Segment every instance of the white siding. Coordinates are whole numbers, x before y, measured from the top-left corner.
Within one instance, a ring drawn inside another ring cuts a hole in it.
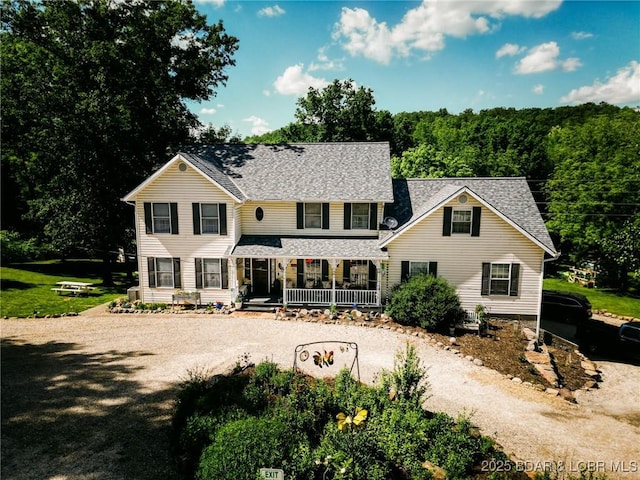
[[[149,288],[147,257],[177,257],[181,259],[182,290],[195,291],[195,258],[220,258],[227,254],[239,233],[240,229],[236,222],[238,217],[233,199],[220,189],[189,167],[185,172],[178,171],[177,162],[163,174],[141,191],[136,197],[135,216],[137,232],[139,263],[139,282],[141,290],[141,297],[144,302],[171,302],[171,297],[176,288]],[[192,203],[227,203],[227,235],[193,235]],[[178,207],[179,234],[146,234],[144,214],[144,202],[176,202]],[[228,304],[232,299],[231,288],[235,286],[231,278],[232,269],[229,265],[229,289],[200,289],[202,302],[221,301]]]
[[[330,203],[329,212],[329,229],[297,229],[296,214],[296,202],[269,202],[249,201],[242,205],[240,215],[243,235],[302,235],[311,236],[315,235],[322,236],[330,235],[353,236],[377,236],[378,230],[351,229],[344,230],[344,203]],[[256,220],[255,213],[257,207],[261,207],[264,212],[264,218],[260,222]],[[378,222],[381,221],[382,204],[377,203]]]
[[[442,235],[443,221],[443,208],[439,209],[388,244],[389,266],[383,281],[383,288],[387,292],[394,285],[400,282],[401,272],[401,261],[437,261],[437,275],[444,278],[457,288],[463,308],[473,311],[478,303],[487,306],[490,313],[516,315],[537,315],[540,301],[541,271],[544,252],[514,228],[489,210],[483,206],[481,217],[480,237],[475,237],[465,234]],[[520,263],[519,296],[481,296],[482,262],[499,263]],[[470,198],[465,207],[479,206],[482,204]],[[457,201],[453,200],[448,206],[457,206]]]

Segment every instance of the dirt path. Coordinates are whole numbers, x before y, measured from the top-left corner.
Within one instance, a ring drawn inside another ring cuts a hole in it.
[[[357,342],[360,350],[359,362],[362,379],[371,383],[381,368],[391,368],[394,355],[408,339],[415,342],[422,361],[428,366],[432,397],[426,403],[428,409],[445,411],[454,417],[461,413],[472,415],[472,421],[519,460],[521,468],[533,471],[557,461],[573,475],[586,461],[598,471],[609,471],[611,478],[637,478],[640,474],[640,367],[603,362],[603,389],[579,394],[577,406],[510,381],[495,372],[426,344],[423,340],[380,329],[296,322],[283,322],[257,317],[218,317],[206,315],[107,315],[100,308],[78,317],[2,321],[2,479],[100,480],[131,479],[175,479],[167,437],[176,385],[189,369],[209,368],[222,373],[247,352],[253,362],[270,359],[290,368],[296,344],[330,339]]]

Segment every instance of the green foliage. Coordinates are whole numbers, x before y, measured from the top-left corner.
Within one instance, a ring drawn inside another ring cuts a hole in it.
[[[437,414],[426,424],[425,435],[430,439],[426,453],[427,459],[438,465],[442,466],[447,472],[447,478],[452,480],[468,478],[474,464],[491,452],[492,443],[487,441],[480,436],[472,432],[469,418],[460,417],[456,423],[449,416],[442,414]]]
[[[50,246],[41,244],[36,238],[23,239],[19,233],[12,231],[0,230],[0,252],[2,265],[19,262],[34,261],[52,257],[55,252]]]
[[[614,116],[598,116],[587,120],[583,124],[554,128],[549,135],[547,151],[550,159],[556,166],[553,174],[545,186],[549,201],[549,214],[548,229],[560,237],[563,247],[570,247],[572,261],[581,260],[588,254],[601,256],[604,239],[612,236],[624,229],[624,223],[629,217],[638,215],[640,200],[640,173],[638,169],[638,146],[640,142],[640,113],[626,108]],[[624,248],[622,244],[609,244],[609,254]]]
[[[438,151],[434,145],[423,144],[407,150],[402,153],[401,157],[393,157],[391,160],[392,176],[395,178],[423,178],[460,177],[473,176],[474,172],[468,163],[470,159],[458,156],[451,156],[441,151]]]
[[[3,104],[2,157],[3,222],[48,237],[54,247],[63,252],[106,252],[133,240],[132,209],[119,200],[148,176],[171,144],[184,143],[198,124],[197,118],[186,107],[185,100],[201,101],[210,98],[218,87],[227,81],[226,68],[234,64],[232,57],[237,48],[237,39],[225,33],[222,23],[209,24],[190,2],[158,1],[116,2],[104,0],[87,0],[56,2],[27,0],[3,3],[0,51],[3,63],[3,74],[0,78]],[[8,204],[16,205],[15,212],[4,218]],[[15,197],[6,203],[5,190]]]
[[[398,400],[420,406],[424,401],[428,400],[427,393],[430,387],[427,377],[427,368],[422,363],[413,344],[406,342],[405,352],[397,352],[394,361],[394,367],[392,371],[382,371],[380,377],[381,386],[385,392],[391,392]]]
[[[610,236],[603,238],[600,243],[604,257],[608,262],[616,267],[618,284],[622,290],[626,290],[628,280],[627,276],[629,272],[636,272],[640,273],[640,213],[636,213],[635,216],[624,222],[619,229]]]
[[[288,425],[277,418],[253,417],[231,422],[221,427],[215,432],[212,443],[203,451],[197,472],[197,478],[203,480],[231,480],[256,478],[260,468],[265,467],[283,469],[294,479],[298,473],[309,469],[311,465],[309,454],[310,446],[303,433],[290,429]]]
[[[419,326],[428,329],[435,329],[453,322],[460,314],[461,309],[459,298],[455,290],[445,279],[427,274],[421,274],[412,277],[407,281],[396,286],[392,289],[389,303],[386,308],[386,313],[399,323],[406,325]]]

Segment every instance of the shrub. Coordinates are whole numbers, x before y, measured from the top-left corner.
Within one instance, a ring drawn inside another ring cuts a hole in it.
[[[286,471],[288,477],[297,478],[298,474],[311,469],[310,448],[306,437],[300,432],[291,429],[278,418],[253,417],[228,423],[216,431],[213,442],[203,451],[197,473],[197,478],[204,480],[212,479],[219,480],[253,479],[257,477],[260,468],[280,468]]]
[[[34,238],[27,239],[25,240],[21,238],[19,233],[5,230],[0,230],[0,251],[2,264],[5,265],[12,263],[28,261],[33,261],[52,257],[54,252],[50,246],[46,245],[42,245]]]
[[[427,378],[427,368],[423,366],[421,361],[416,352],[415,346],[407,342],[404,352],[397,352],[394,361],[394,367],[392,371],[382,370],[380,377],[381,388],[388,393],[393,393],[399,400],[408,402],[421,406],[424,401],[427,400],[427,392],[430,387]]]
[[[444,279],[428,274],[422,274],[412,277],[406,282],[395,286],[392,290],[389,304],[386,309],[386,313],[399,323],[412,326],[420,326],[427,329],[436,329],[443,325],[447,325],[456,320],[461,313],[460,300],[454,288]]]

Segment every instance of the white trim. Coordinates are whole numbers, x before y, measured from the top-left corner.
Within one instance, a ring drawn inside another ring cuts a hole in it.
[[[449,202],[454,198],[462,193],[466,193],[470,195],[476,200],[487,208],[493,213],[506,222],[528,239],[552,256],[556,256],[556,252],[550,249],[543,244],[532,235],[490,204],[483,199],[466,186],[464,186],[452,193],[428,210],[410,222],[404,225],[397,230],[393,231],[380,245],[381,248],[384,247],[427,217]]]
[[[162,167],[150,176],[133,190],[121,199],[123,201],[135,201],[135,197],[150,184],[166,172],[173,165],[178,162],[183,162],[187,164],[208,181],[220,189],[238,203],[243,203],[244,201],[233,194],[221,185],[213,180],[212,178],[203,172],[192,163],[180,154],[177,154]]]

